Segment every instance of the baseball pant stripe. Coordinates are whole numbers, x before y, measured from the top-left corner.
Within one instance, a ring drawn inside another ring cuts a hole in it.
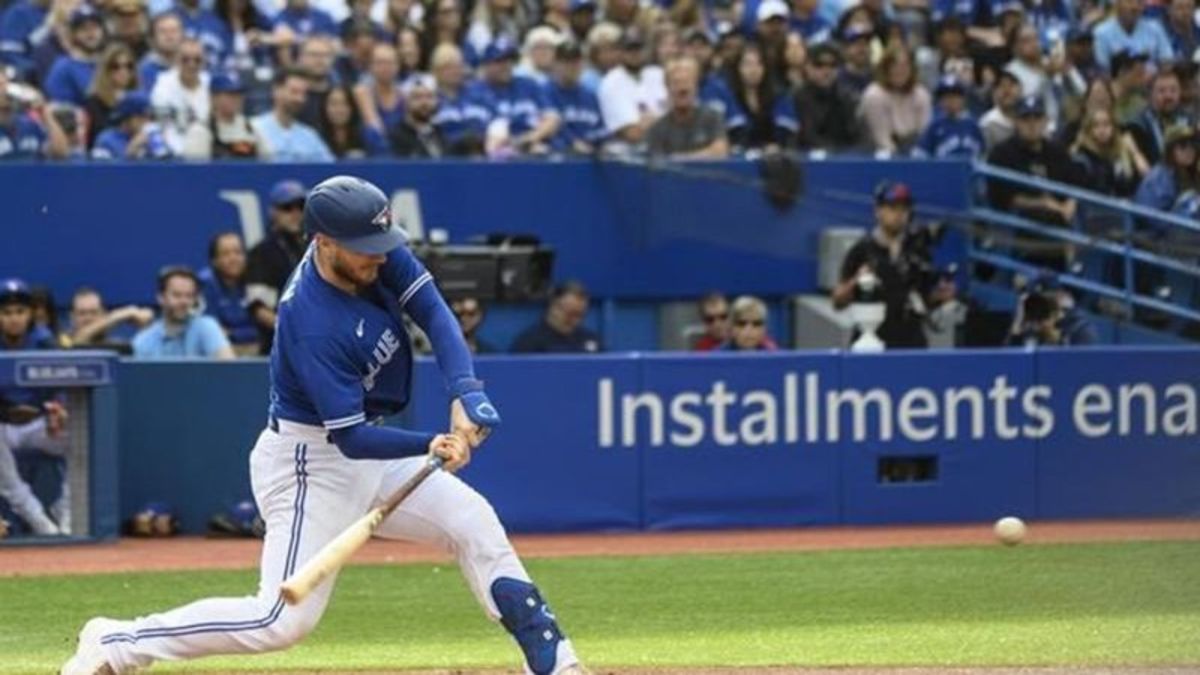
[[[138,631],[134,634],[118,633],[104,636],[101,641],[102,645],[120,642],[134,642],[138,640],[165,637],[177,637],[216,632],[231,632],[260,629],[269,626],[277,620],[285,606],[283,600],[279,598],[267,615],[261,618],[237,622],[213,622]],[[302,528],[305,498],[307,493],[307,444],[297,444],[295,451],[296,475],[298,485],[284,575],[284,579],[294,571]]]

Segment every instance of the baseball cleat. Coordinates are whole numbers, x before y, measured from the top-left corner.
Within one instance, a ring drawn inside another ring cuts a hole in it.
[[[115,675],[115,671],[109,664],[100,640],[103,635],[119,629],[120,623],[112,619],[100,618],[93,618],[86,623],[80,632],[76,652],[61,669],[60,675]]]

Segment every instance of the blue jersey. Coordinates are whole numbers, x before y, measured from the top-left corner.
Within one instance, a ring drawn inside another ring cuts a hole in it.
[[[210,69],[219,65],[224,57],[232,48],[233,35],[228,25],[213,12],[202,8],[192,12],[178,4],[173,10],[181,20],[186,37],[199,41],[203,45]]]
[[[337,36],[337,25],[329,14],[321,10],[311,7],[303,10],[299,10],[286,8],[277,14],[273,23],[273,28],[284,24],[289,28],[299,37],[306,37],[312,35]]]
[[[452,97],[440,92],[438,108],[432,122],[448,143],[453,144],[468,136],[476,136],[482,139],[494,115],[492,101],[484,91],[471,87],[463,87],[457,96]]]
[[[833,24],[815,11],[809,18],[805,19],[792,15],[789,20],[789,29],[801,35],[805,40],[806,44],[814,44],[826,41],[832,36]]]
[[[380,271],[380,278],[360,295],[351,295],[326,282],[316,269],[314,247],[310,247],[286,286],[279,303],[275,339],[270,361],[271,393],[270,416],[335,431],[399,412],[408,404],[411,386],[412,352],[401,314],[408,300],[433,279],[405,246],[392,251]]]
[[[13,64],[21,73],[32,67],[31,57],[35,38],[34,33],[43,26],[48,11],[48,7],[40,7],[26,0],[21,0],[8,8],[0,18],[0,62]]]
[[[510,82],[504,85],[499,85],[483,82],[476,82],[471,88],[478,88],[493,100],[495,116],[504,118],[508,121],[510,134],[515,136],[529,132],[536,127],[548,106],[542,88],[531,79],[515,75]]]
[[[157,129],[150,131],[147,142],[136,156],[131,157],[127,154],[129,142],[133,139],[119,127],[110,127],[100,132],[93,146],[91,158],[101,160],[146,159],[169,159],[174,155],[162,135]]]
[[[702,77],[698,92],[698,97],[701,104],[715,110],[723,116],[727,116],[734,103],[734,96],[725,79],[715,72],[711,72]]]
[[[244,285],[228,286],[223,284],[211,267],[206,267],[198,273],[204,302],[205,313],[215,318],[226,332],[230,341],[235,344],[251,344],[259,341],[259,331],[249,312],[249,303]]]
[[[551,144],[557,151],[568,151],[574,142],[581,141],[595,146],[606,138],[607,130],[604,124],[596,94],[580,85],[572,87],[563,87],[558,82],[552,81],[546,85],[546,98],[550,108],[556,111],[562,122],[556,134],[551,140]]]
[[[42,404],[55,398],[55,391],[44,388],[26,388],[14,386],[0,387],[0,407],[6,407],[16,405],[27,405],[41,408]],[[55,349],[56,345],[53,335],[46,329],[40,326],[34,326],[26,334],[20,343],[14,347],[9,347],[4,341],[0,340],[0,352],[7,351],[15,351]]]
[[[953,117],[943,114],[937,116],[923,132],[914,149],[914,155],[935,158],[975,158],[982,154],[985,144],[978,122],[967,114]]]
[[[0,161],[9,160],[17,160],[38,159],[43,157],[47,138],[46,132],[35,120],[23,115],[17,115],[10,126],[0,126]]]
[[[51,101],[71,103],[80,106],[84,105],[89,87],[95,71],[95,63],[68,56],[61,56],[56,60],[48,73],[43,87],[47,98]]]
[[[979,18],[977,0],[932,0],[930,7],[930,21],[938,23],[952,16],[957,18],[967,25],[975,24]]]
[[[138,66],[139,80],[143,92],[148,94],[152,91],[158,76],[170,68],[170,64],[163,61],[153,52],[149,52],[141,61]]]

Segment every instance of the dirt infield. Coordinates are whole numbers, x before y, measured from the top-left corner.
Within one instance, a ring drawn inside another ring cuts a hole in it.
[[[749,552],[976,545],[995,543],[989,523],[968,525],[903,527],[834,527],[704,532],[641,533],[607,533],[572,535],[515,535],[515,546],[525,558],[547,557]],[[169,570],[254,568],[258,563],[260,545],[258,541],[185,537],[165,540],[124,539],[112,544],[0,547],[0,577]],[[1200,520],[1048,522],[1030,524],[1027,544],[1075,542],[1200,539]],[[427,546],[378,540],[372,542],[354,558],[357,564],[375,564],[449,561],[447,554]]]

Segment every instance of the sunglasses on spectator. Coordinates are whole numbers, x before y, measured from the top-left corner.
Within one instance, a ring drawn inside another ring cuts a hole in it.
[[[304,207],[304,201],[299,200],[278,205],[274,208],[281,211],[287,211],[302,210]]]
[[[180,56],[180,63],[191,64],[201,64],[204,62],[204,58],[200,56]]]
[[[704,314],[703,319],[704,323],[709,324],[714,323],[720,321],[724,321],[728,319],[728,313],[718,313],[714,314]]]
[[[740,328],[751,327],[749,326],[758,327],[762,327],[765,325],[765,321],[761,319],[754,320],[739,320],[735,321],[735,326]]]
[[[110,71],[123,70],[133,70],[134,66],[133,62],[125,61],[120,61],[109,64],[108,68]]]

